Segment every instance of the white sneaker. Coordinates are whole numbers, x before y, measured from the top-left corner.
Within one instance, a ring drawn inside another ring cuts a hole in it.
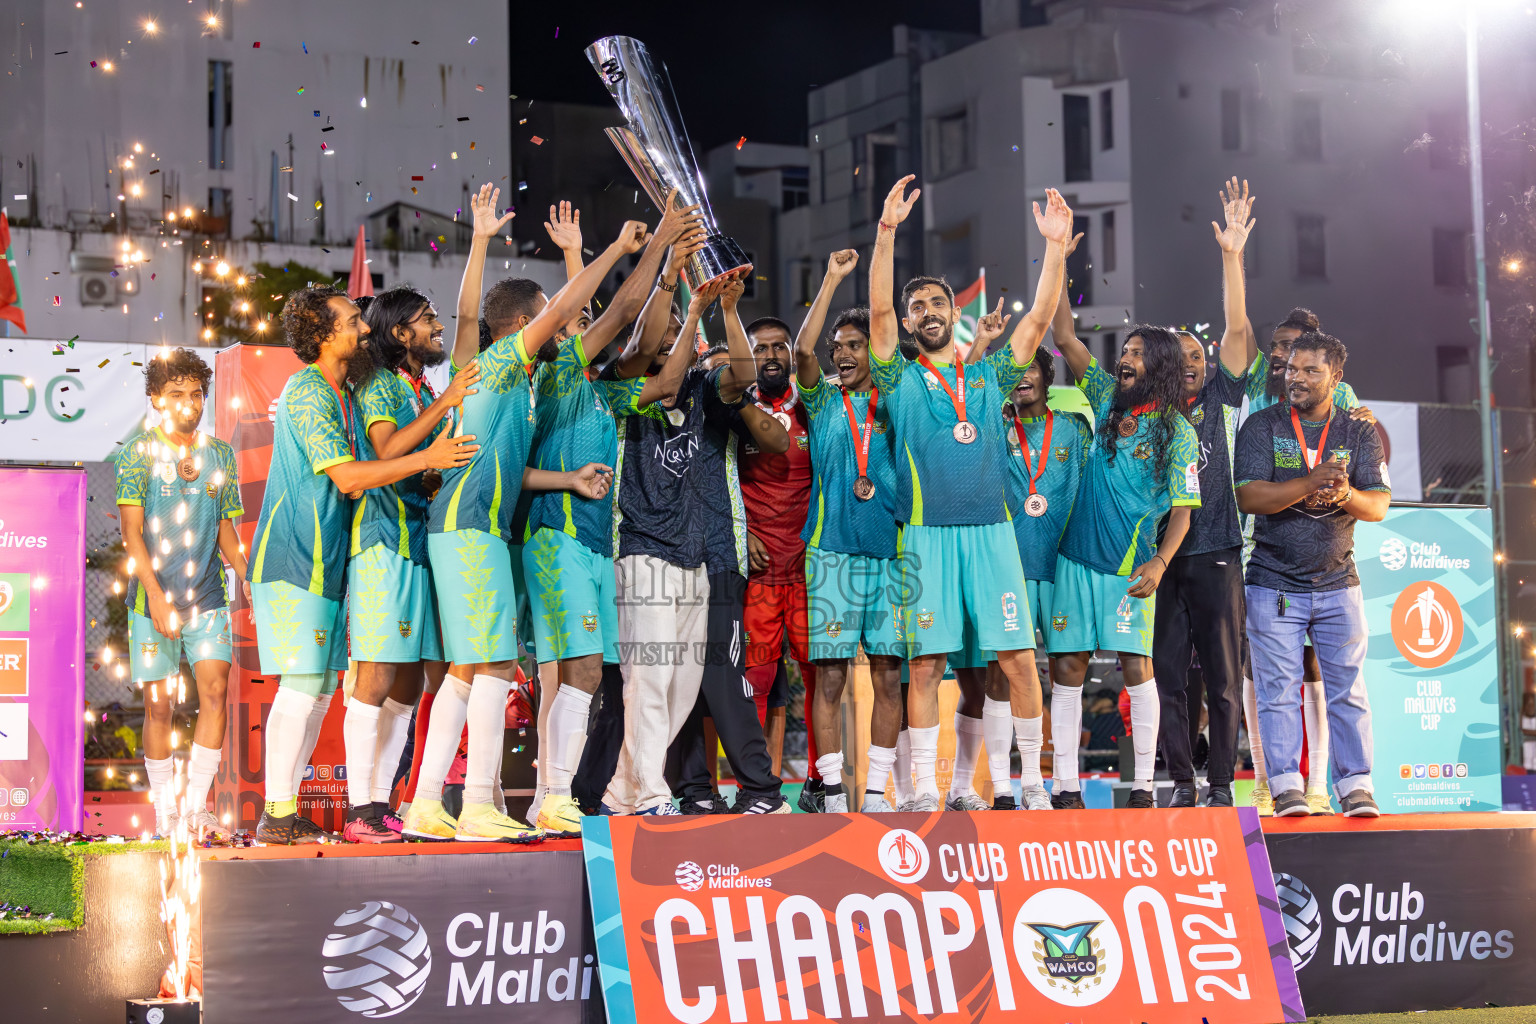
[[[849,801],[846,793],[839,794],[827,794],[825,797],[825,807],[824,809],[826,813],[848,813],[849,809]]]
[[[156,815],[154,833],[162,839],[171,839],[181,817],[174,811],[164,816]]]
[[[896,810],[885,798],[882,794],[866,794],[860,810],[863,814],[880,813],[892,813]]]
[[[187,828],[190,835],[195,839],[199,841],[206,839],[222,841],[228,839],[231,834],[229,829],[220,823],[213,813],[205,809],[189,815],[187,819]]]
[[[949,796],[945,804],[945,809],[951,811],[980,811],[991,810],[991,806],[971,789],[957,796],[953,794]]]
[[[1022,805],[1024,810],[1053,810],[1049,795],[1042,784],[1028,787],[1022,789]]]
[[[916,808],[917,801],[915,797],[898,804],[895,809],[898,813],[912,813]]]
[[[918,794],[912,803],[911,809],[912,813],[932,813],[941,810],[941,801],[936,793]]]

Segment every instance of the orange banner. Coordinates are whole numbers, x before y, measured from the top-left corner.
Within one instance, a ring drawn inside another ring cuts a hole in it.
[[[1233,1024],[1305,1020],[1256,814],[1252,810],[1197,810],[899,814],[710,818],[615,817],[585,820],[584,845],[609,1021],[829,1021],[874,1017],[1043,1020],[1188,1024],[1201,1018]]]

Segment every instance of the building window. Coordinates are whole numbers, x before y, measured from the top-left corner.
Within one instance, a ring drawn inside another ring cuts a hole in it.
[[[969,140],[968,117],[966,111],[962,110],[932,120],[933,156],[932,165],[935,177],[941,177],[965,169],[969,164]]]
[[[827,160],[827,154],[824,149],[815,153],[818,188],[816,201],[825,204],[828,200],[826,168]]]
[[[1239,152],[1243,149],[1242,116],[1242,94],[1240,89],[1229,88],[1221,90],[1220,102],[1221,132],[1221,149],[1226,152]]]
[[[805,167],[789,167],[782,170],[781,208],[786,212],[809,204],[809,169]]]
[[[1089,218],[1085,216],[1074,216],[1072,230],[1074,236],[1079,233],[1084,233],[1084,240],[1066,260],[1066,271],[1069,279],[1068,300],[1072,308],[1093,305],[1093,276],[1091,272],[1091,247],[1088,243]]]
[[[209,150],[208,165],[211,170],[221,170],[226,168],[230,154],[230,128],[232,116],[232,64],[228,61],[208,61],[208,112]]]
[[[1106,210],[1101,216],[1101,269],[1105,274],[1113,272],[1117,269],[1116,215],[1114,210]]]
[[[1439,287],[1465,289],[1468,283],[1467,260],[1467,232],[1456,228],[1434,228],[1432,236],[1433,283]]]
[[[1112,89],[1104,89],[1099,93],[1100,119],[1100,150],[1111,150],[1114,146],[1114,114],[1113,93]]]
[[[208,192],[208,219],[204,226],[207,234],[229,236],[232,219],[232,190],[228,188],[210,188]]]
[[[864,173],[872,179],[863,186],[883,200],[883,196],[901,175],[898,170],[897,135],[894,125],[867,136],[868,157]]]
[[[1439,345],[1437,349],[1437,378],[1439,386],[1439,402],[1451,404],[1471,404],[1474,400],[1474,370],[1471,351],[1468,347],[1459,345]]]
[[[1304,279],[1326,279],[1326,256],[1325,219],[1319,215],[1301,214],[1296,217],[1296,229],[1297,277]]]
[[[1063,179],[1070,182],[1092,180],[1092,140],[1089,97],[1083,95],[1065,94],[1063,98],[1063,136],[1065,163]]]
[[[1295,159],[1307,161],[1321,161],[1323,157],[1321,114],[1321,102],[1317,97],[1297,96],[1293,98],[1292,115],[1292,154]]]

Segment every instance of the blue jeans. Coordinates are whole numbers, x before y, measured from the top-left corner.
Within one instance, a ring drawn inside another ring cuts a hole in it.
[[[1327,704],[1332,774],[1335,793],[1340,799],[1359,789],[1371,793],[1372,740],[1370,712],[1363,671],[1369,635],[1359,586],[1320,592],[1284,593],[1285,613],[1279,613],[1280,591],[1252,585],[1246,587],[1246,620],[1262,738],[1271,791],[1304,790],[1305,778],[1299,768],[1304,729],[1301,690],[1304,640],[1309,635],[1321,668]]]

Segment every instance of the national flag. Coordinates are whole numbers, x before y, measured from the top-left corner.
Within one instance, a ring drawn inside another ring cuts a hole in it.
[[[0,211],[0,248],[4,253],[4,261],[0,263],[0,319],[13,322],[22,333],[26,333],[27,329],[16,277],[16,264],[12,248],[8,219],[4,213]]]
[[[354,299],[365,296],[373,296],[374,292],[371,279],[371,274],[368,270],[365,254],[365,234],[363,225],[359,225],[355,241],[347,292],[348,297]]]
[[[961,317],[953,332],[958,357],[963,359],[968,356],[973,342],[978,320],[987,313],[985,271],[982,267],[976,281],[955,296],[955,304],[960,309]]]

